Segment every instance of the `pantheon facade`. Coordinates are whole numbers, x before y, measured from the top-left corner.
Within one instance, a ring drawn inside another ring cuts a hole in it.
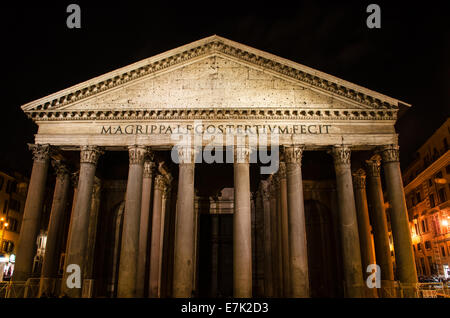
[[[36,276],[33,269],[46,189],[54,186],[45,251],[39,277],[39,295],[76,297],[390,297],[392,286],[400,286],[405,296],[413,295],[417,278],[399,161],[398,136],[394,128],[399,112],[411,105],[299,64],[218,36],[211,36],[105,74],[22,106],[23,111],[39,126],[34,144],[30,145],[34,160],[18,246],[13,281],[20,282]],[[263,160],[262,152],[268,154],[272,161]],[[393,245],[388,239],[392,230]]]

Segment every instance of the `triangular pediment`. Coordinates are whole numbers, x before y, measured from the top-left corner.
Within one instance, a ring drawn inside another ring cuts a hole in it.
[[[212,54],[201,59],[174,69],[130,83],[105,92],[60,108],[61,111],[104,110],[118,111],[125,110],[156,109],[160,110],[169,109],[251,108],[294,108],[303,107],[315,109],[348,109],[355,108],[367,110],[370,106],[347,102],[330,94],[321,92],[296,81],[287,79],[275,73],[256,68],[241,62],[216,54]]]
[[[97,111],[150,110],[233,108],[289,109],[368,110],[395,110],[399,107],[400,101],[293,62],[217,36],[212,36],[133,64],[79,84],[67,89],[22,106],[23,110],[34,118],[47,117],[51,113],[65,113]]]

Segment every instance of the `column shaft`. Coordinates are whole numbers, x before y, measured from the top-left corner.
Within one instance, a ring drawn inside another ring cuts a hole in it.
[[[70,244],[70,240],[72,229],[74,214],[75,213],[73,213],[76,201],[78,185],[79,173],[79,171],[71,174],[71,182],[73,190],[73,194],[72,198],[71,209],[69,217],[69,222],[67,234],[66,245],[64,250],[65,252],[65,258],[64,267],[65,269],[67,264],[66,262]]]
[[[160,259],[161,259],[159,271],[159,275],[161,278],[161,282],[160,284],[161,288],[160,297],[166,297],[168,289],[167,287],[168,261],[169,249],[168,242],[169,230],[170,208],[169,204],[170,198],[170,187],[172,180],[168,175],[165,175],[166,179],[166,186],[163,192],[162,199],[161,225],[160,252]]]
[[[264,216],[264,287],[265,297],[274,297],[274,292],[273,290],[274,286],[273,282],[272,253],[272,246],[271,239],[272,235],[271,230],[272,230],[271,217],[271,207],[269,185],[268,181],[263,180],[261,183],[261,195],[262,205]]]
[[[383,148],[381,154],[382,156],[389,201],[391,208],[391,224],[394,243],[394,248],[396,264],[396,268],[400,282],[410,289],[406,292],[406,296],[413,297],[415,292],[415,285],[417,282],[417,275],[413,251],[407,210],[400,167],[398,146],[392,145]]]
[[[187,297],[191,297],[193,292],[194,267],[195,233],[194,189],[195,149],[188,147],[182,147],[178,149],[178,155],[180,160],[179,167],[178,196],[176,210],[175,235],[173,286],[173,296],[178,298]]]
[[[102,152],[97,147],[91,146],[82,146],[80,154],[80,169],[78,181],[77,193],[71,221],[71,225],[68,251],[66,256],[64,276],[63,276],[61,289],[63,294],[70,297],[81,297],[82,292],[81,288],[70,288],[67,283],[68,276],[74,272],[67,272],[68,265],[78,265],[80,269],[80,277],[83,279],[84,275],[88,236],[89,220],[91,203],[94,181],[96,166],[98,158]]]
[[[286,174],[286,166],[284,162],[280,162],[279,167],[279,175],[280,189],[279,194],[280,198],[281,218],[281,244],[282,256],[283,278],[283,293],[285,297],[289,297],[290,293],[290,285],[289,250],[289,232],[288,209],[287,187]]]
[[[31,273],[33,260],[36,250],[36,240],[39,233],[39,229],[45,191],[49,161],[49,155],[50,147],[47,145],[28,145],[33,152],[34,161],[25,205],[17,250],[16,260],[13,277],[13,281],[24,281],[28,279]]]
[[[43,295],[49,296],[53,291],[54,284],[58,269],[60,244],[64,223],[64,215],[67,205],[70,183],[70,179],[69,172],[63,163],[59,161],[52,161],[57,174],[52,205],[49,224],[48,228],[46,248],[42,267],[41,278],[39,293],[39,297]]]
[[[270,181],[270,216],[271,220],[270,224],[271,232],[271,239],[270,243],[272,252],[271,257],[272,266],[273,288],[273,293],[275,297],[280,297],[280,288],[279,283],[281,279],[279,275],[278,262],[278,250],[279,252],[277,241],[278,236],[277,215],[276,184],[274,175],[272,175]]]
[[[365,170],[360,169],[353,174],[353,180],[354,192],[358,226],[358,231],[360,242],[361,260],[363,273],[367,273],[367,267],[371,264],[375,264],[373,245],[369,218],[365,184]],[[376,288],[366,289],[366,296],[371,297],[376,297],[377,293]]]
[[[306,230],[302,179],[301,166],[302,148],[298,147],[287,147],[285,150],[287,185],[287,189],[289,230],[289,262],[291,289],[290,297],[309,297],[309,283],[308,266],[307,249]]]
[[[361,259],[360,247],[354,195],[353,191],[352,178],[350,166],[350,148],[344,147],[334,147],[332,151],[335,163],[337,191],[339,211],[339,224],[341,237],[344,283],[345,297],[363,297],[363,281]]]
[[[280,185],[280,179],[278,174],[275,175],[276,179],[276,214],[277,236],[277,259],[278,265],[279,287],[279,297],[285,296],[284,291],[284,275],[283,256],[282,233],[283,235],[282,228],[282,210],[281,206]]]
[[[136,286],[139,240],[139,228],[141,207],[143,170],[144,159],[146,151],[145,147],[139,146],[131,146],[129,149],[129,168],[123,224],[119,269],[118,286],[118,297],[136,297]]]
[[[211,262],[212,266],[211,273],[211,297],[217,297],[218,293],[218,280],[219,246],[219,215],[214,213],[211,217],[211,238],[212,242],[211,247]]]
[[[92,298],[94,290],[94,268],[95,248],[97,237],[97,230],[99,211],[100,210],[101,182],[96,176],[94,180],[93,192],[92,193],[90,210],[89,215],[89,224],[88,233],[87,248],[85,256],[86,257],[82,291],[82,298]]]
[[[367,161],[367,172],[368,172],[366,180],[367,184],[367,194],[369,211],[372,217],[372,223],[374,235],[374,240],[376,260],[381,269],[381,277],[382,281],[394,281],[394,277],[393,266],[390,249],[388,228],[383,193],[380,176],[380,164],[381,158],[375,155],[372,159]]]
[[[250,149],[243,147],[236,147],[235,151],[234,170],[234,204],[233,227],[233,260],[234,264],[233,273],[233,297],[246,298],[252,297],[252,258],[251,225],[250,186],[249,159]]]
[[[150,218],[150,211],[152,200],[153,174],[153,171],[155,164],[151,161],[146,161],[144,164],[144,168],[142,190],[142,196],[140,220],[139,239],[138,264],[137,266],[136,289],[136,297],[146,297],[146,282],[148,278],[146,274],[148,265],[148,247]]]
[[[161,278],[159,274],[159,271],[161,259],[160,260],[161,234],[162,230],[161,227],[162,201],[162,197],[165,185],[164,177],[162,175],[158,175],[155,179],[154,189],[153,208],[152,224],[151,241],[150,258],[149,289],[149,297],[156,298],[160,297],[160,284]]]

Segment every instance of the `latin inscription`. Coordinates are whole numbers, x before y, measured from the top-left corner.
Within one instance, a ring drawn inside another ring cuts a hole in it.
[[[202,133],[213,134],[228,134],[232,133],[245,134],[329,134],[332,126],[328,124],[292,125],[272,125],[268,124],[258,125],[243,125],[221,124],[216,125],[212,124],[190,125],[151,124],[151,125],[130,124],[128,125],[105,125],[101,127],[101,134],[106,135],[141,135],[164,134]]]

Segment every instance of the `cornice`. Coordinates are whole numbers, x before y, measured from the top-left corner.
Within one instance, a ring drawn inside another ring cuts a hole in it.
[[[406,195],[416,188],[421,184],[427,180],[432,177],[439,171],[447,166],[450,162],[450,150],[449,150],[436,160],[423,171],[414,179],[404,187],[404,191]]]
[[[144,77],[207,55],[218,54],[235,58],[261,68],[272,71],[286,77],[293,79],[313,88],[328,92],[373,109],[398,109],[400,103],[406,104],[392,98],[345,81],[302,65],[247,46],[216,36],[212,36],[150,58],[87,81],[22,106],[23,110],[27,113],[54,111],[68,105]]]
[[[355,120],[365,121],[376,120],[397,121],[397,110],[367,110],[345,109],[277,108],[253,108],[218,108],[210,109],[206,108],[188,109],[184,108],[170,109],[144,109],[110,110],[93,110],[67,111],[63,110],[47,111],[31,111],[27,112],[27,116],[37,122],[46,121],[68,121],[117,120],[128,120],[132,121],[139,120],[194,120],[201,119],[205,120],[212,119],[216,120],[221,119],[227,120],[231,119],[292,120]]]

